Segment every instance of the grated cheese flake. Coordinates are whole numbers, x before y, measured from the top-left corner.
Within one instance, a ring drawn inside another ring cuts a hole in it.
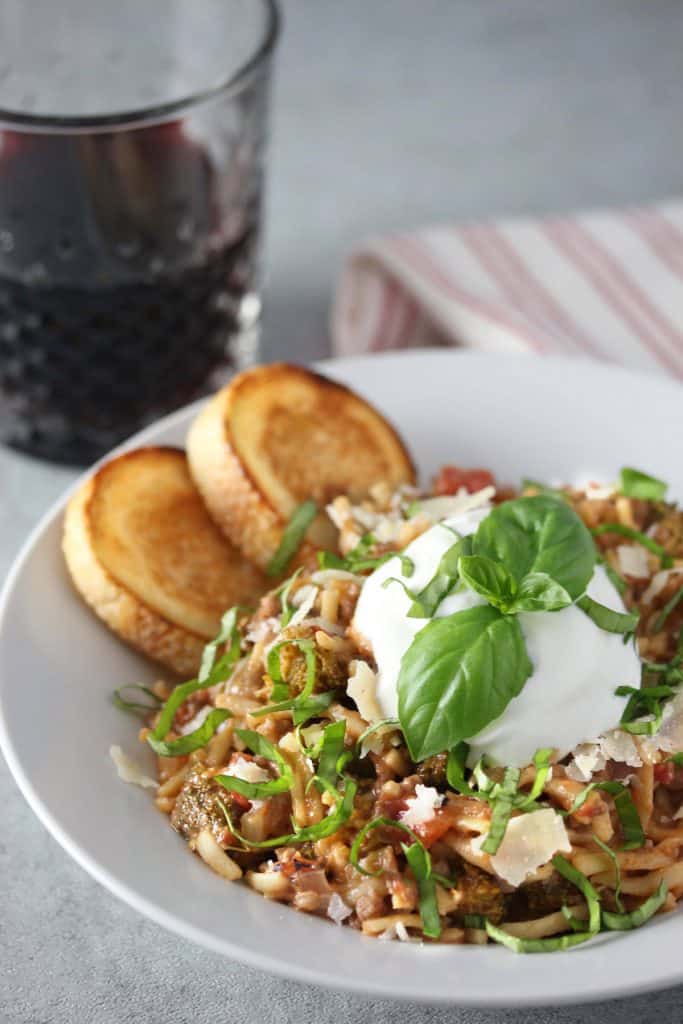
[[[640,579],[650,578],[650,570],[647,550],[640,545],[633,544],[631,545],[620,545],[617,549],[617,557],[619,565],[619,570],[622,575]]]
[[[557,852],[571,852],[571,846],[563,819],[552,808],[546,808],[526,814],[522,814],[511,819],[497,853],[491,856],[491,864],[496,874],[503,880],[516,887],[520,885],[531,875],[544,865],[548,863]],[[485,834],[472,841],[472,849],[479,851],[486,838]]]
[[[414,796],[407,800],[407,809],[400,814],[400,821],[411,829],[432,819],[436,810],[442,805],[445,797],[434,788],[417,783]]]
[[[347,686],[347,694],[355,703],[362,718],[370,724],[378,723],[384,717],[377,698],[377,678],[375,673],[366,662],[359,660],[353,660],[350,664],[350,674]]]
[[[118,776],[123,782],[136,785],[145,788],[157,788],[158,783],[156,781],[145,774],[138,764],[117,745],[112,745],[108,751],[116,768]]]
[[[271,777],[269,772],[252,761],[239,755],[228,767],[228,774],[243,781],[251,783],[258,783],[268,781]]]
[[[419,513],[423,515],[432,523],[436,523],[444,519],[462,515],[476,508],[489,505],[495,494],[495,487],[490,485],[474,493],[470,493],[463,488],[454,496],[443,496],[419,500]]]

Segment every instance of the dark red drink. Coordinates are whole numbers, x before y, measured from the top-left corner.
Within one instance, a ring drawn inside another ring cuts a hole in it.
[[[213,383],[215,371],[228,365],[230,343],[243,327],[244,300],[254,286],[258,220],[257,182],[251,182],[238,209],[224,211],[225,168],[218,173],[207,150],[176,123],[139,130],[96,135],[0,133],[0,436],[8,443],[36,454],[75,463],[89,462],[140,426],[204,393]]]

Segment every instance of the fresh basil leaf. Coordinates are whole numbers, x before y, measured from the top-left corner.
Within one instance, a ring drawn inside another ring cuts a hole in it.
[[[485,926],[488,937],[516,953],[524,954],[545,953],[565,950],[594,938],[595,933],[589,931],[581,932],[573,932],[550,938],[532,939],[526,939],[513,936],[486,920]]]
[[[639,613],[619,613],[597,602],[589,595],[585,594],[576,601],[576,606],[582,610],[597,626],[607,632],[622,634],[630,634],[636,629],[639,619]]]
[[[623,467],[620,473],[618,484],[618,489],[620,493],[628,497],[645,500],[659,502],[665,499],[668,484],[631,467]]]
[[[635,541],[648,550],[659,557],[663,568],[671,568],[673,565],[673,559],[662,546],[642,532],[620,523],[605,523],[592,528],[591,532],[594,536],[598,536],[609,533],[620,535]]]
[[[492,802],[492,816],[488,834],[481,848],[484,852],[493,855],[497,852],[503,840],[513,808],[520,776],[520,770],[509,766],[505,772],[504,778],[497,792],[496,798]]]
[[[459,569],[460,575],[466,585],[472,590],[479,594],[490,604],[504,612],[509,610],[514,602],[517,590],[517,585],[515,579],[502,564],[484,556],[476,555],[460,557]]]
[[[512,698],[519,694],[533,670],[519,625],[515,618],[503,616],[497,609],[483,605],[430,621],[415,637],[402,659],[398,679],[399,719],[412,759],[417,761],[452,748],[462,740],[474,736],[503,712]]]
[[[158,756],[171,757],[183,756],[205,746],[214,734],[221,723],[231,716],[231,712],[225,709],[214,708],[207,716],[201,725],[193,731],[174,740],[156,739],[153,734],[148,735],[147,740],[149,745]]]
[[[567,504],[545,494],[506,501],[494,508],[479,526],[473,540],[473,554],[487,557],[502,564],[519,584],[530,573],[545,573],[565,589],[572,599],[579,597],[585,590],[592,575],[596,559],[596,551],[589,532],[580,518]]]
[[[519,585],[515,598],[507,611],[512,613],[517,612],[556,611],[568,606],[572,603],[572,599],[566,590],[546,573],[542,572],[533,572],[524,577]]]
[[[436,885],[431,873],[431,857],[421,842],[416,842],[409,846],[402,843],[401,847],[418,886],[419,909],[422,922],[423,932],[427,937],[438,938],[441,933],[441,925],[436,893]]]
[[[583,805],[594,790],[605,792],[613,797],[616,812],[620,822],[624,840],[623,850],[641,848],[645,842],[645,837],[637,810],[627,787],[617,781],[591,782],[578,794],[570,808],[563,812],[563,816],[569,817],[577,812]]]
[[[471,796],[475,795],[475,792],[466,781],[464,775],[467,759],[469,752],[469,745],[462,740],[452,748],[448,753],[446,774],[449,787],[462,795]]]
[[[317,504],[310,499],[300,504],[293,512],[283,532],[278,548],[270,560],[266,568],[267,575],[274,577],[282,575],[287,569],[292,559],[299,549],[305,537],[307,530],[315,518],[318,512]]]
[[[114,691],[112,695],[112,701],[116,707],[120,710],[146,717],[161,706],[163,702],[151,689],[141,684],[127,684]],[[135,701],[127,699],[124,695],[125,691],[135,691],[144,695],[151,703],[144,701]]]
[[[669,600],[664,606],[654,624],[654,633],[660,632],[664,627],[669,616],[683,599],[683,585]]]
[[[462,556],[471,554],[472,548],[472,536],[466,536],[461,538],[447,550],[441,558],[434,576],[416,597],[413,605],[407,613],[409,617],[429,618],[433,616],[442,600],[450,593],[459,580],[459,563]]]
[[[621,899],[621,867],[616,852],[612,849],[596,835],[593,834],[592,839],[599,847],[612,861],[615,873],[615,887],[614,892],[615,902],[618,908],[619,912],[624,913],[623,903]]]
[[[600,899],[590,880],[561,855],[557,853],[552,860],[552,864],[557,871],[580,891],[586,901],[589,913],[588,927],[587,929],[590,934],[597,934],[600,929]]]
[[[629,913],[615,914],[604,910],[602,916],[603,923],[607,929],[620,931],[633,929],[639,927],[648,921],[663,905],[666,900],[668,889],[666,882],[662,881],[656,891],[635,910]]]
[[[255,783],[246,781],[230,775],[220,774],[213,777],[225,790],[236,792],[250,799],[261,799],[280,793],[289,792],[293,784],[293,774],[291,768],[277,747],[260,734],[251,730],[237,729],[236,734],[252,752],[274,763],[278,770],[278,777],[267,781]]]

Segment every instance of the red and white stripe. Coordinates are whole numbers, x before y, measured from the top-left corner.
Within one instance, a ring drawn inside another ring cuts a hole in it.
[[[346,353],[448,343],[491,351],[529,351],[596,358],[683,377],[683,205],[662,204],[651,207],[535,221],[520,220],[489,224],[445,226],[371,241],[352,254],[346,265],[333,306],[332,331],[336,351]]]

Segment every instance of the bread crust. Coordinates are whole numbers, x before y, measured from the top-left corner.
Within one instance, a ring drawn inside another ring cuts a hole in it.
[[[395,429],[375,409],[348,388],[304,368],[278,362],[241,373],[209,401],[191,425],[186,442],[190,470],[212,518],[229,539],[255,564],[265,569],[277,549],[292,511],[305,497],[313,497],[321,506],[342,492],[361,499],[373,484],[383,479],[393,486],[415,482],[415,470],[409,454]],[[335,546],[336,533],[322,512],[315,520],[298,554],[298,562],[309,561],[317,548]],[[330,458],[325,458],[325,445],[330,445]]]
[[[206,614],[206,607],[193,607],[191,579],[184,592],[182,580],[170,580],[160,551],[159,563],[152,566],[162,589],[167,585],[173,596],[172,610],[179,609],[176,619],[182,619],[183,600],[187,602],[187,619],[199,621],[201,628],[192,628],[185,622],[177,621],[154,600],[145,600],[145,589],[154,597],[141,570],[139,582],[135,579],[136,559],[149,560],[149,544],[154,545],[156,533],[146,539],[146,546],[142,549],[142,538],[123,536],[123,541],[131,545],[121,556],[125,573],[114,572],[103,557],[102,530],[111,530],[116,544],[122,542],[118,524],[109,524],[109,504],[126,498],[126,480],[131,473],[148,473],[150,486],[157,483],[160,514],[169,512],[164,502],[169,496],[169,477],[178,478],[181,494],[184,473],[187,479],[185,500],[198,506],[191,512],[200,525],[205,514],[187,471],[184,453],[175,448],[146,448],[122,455],[106,464],[82,485],[68,503],[65,515],[62,547],[67,566],[74,585],[88,605],[122,639],[178,676],[188,678],[196,673],[205,643],[217,632],[220,616],[230,604],[248,602],[255,594],[234,593],[231,601],[227,582],[225,607],[215,603],[215,617]],[[229,571],[231,566],[243,561],[242,556],[221,539],[212,522],[205,515],[207,534],[191,537],[192,544],[206,545],[212,562],[216,551],[225,550],[225,557],[218,570]],[[253,590],[263,592],[269,584],[257,570],[247,567],[247,577],[254,580]],[[154,529],[155,507],[153,503],[143,518]],[[105,495],[104,508],[98,506],[107,485],[113,488],[112,496]],[[122,575],[130,576],[132,571],[134,586],[123,580]],[[239,565],[242,580],[246,567]],[[110,474],[120,477],[112,484]],[[171,506],[176,496],[170,495]]]

